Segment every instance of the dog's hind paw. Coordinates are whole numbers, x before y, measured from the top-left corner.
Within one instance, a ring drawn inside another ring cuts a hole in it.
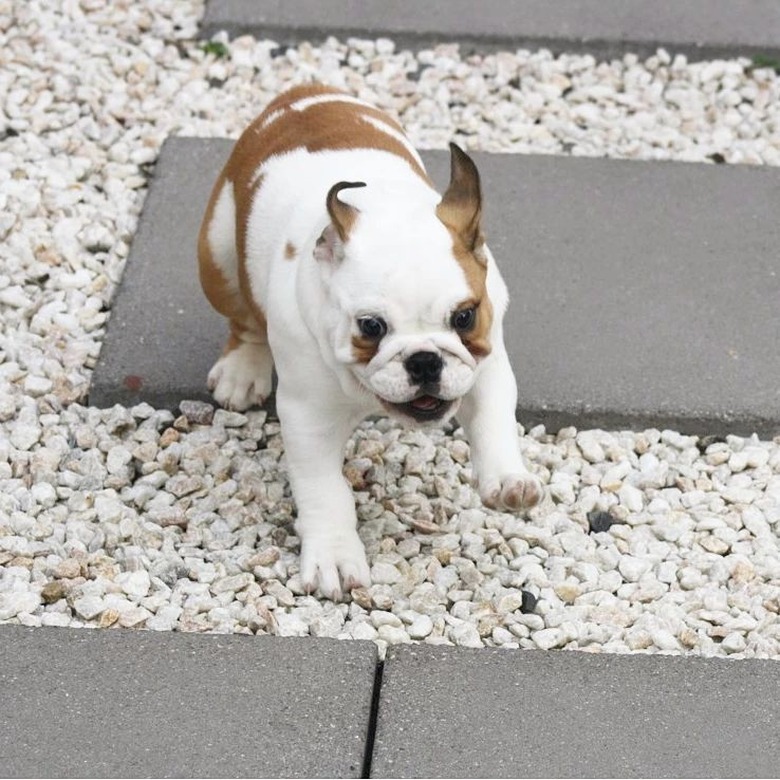
[[[225,408],[237,411],[242,411],[254,405],[262,405],[272,391],[272,378],[273,360],[268,346],[251,343],[243,343],[225,354],[215,363],[208,375],[207,386],[211,390],[216,401]]]

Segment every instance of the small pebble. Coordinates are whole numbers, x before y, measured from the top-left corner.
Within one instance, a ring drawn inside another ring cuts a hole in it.
[[[184,400],[180,403],[179,407],[182,413],[190,424],[205,425],[211,425],[214,417],[214,405],[205,402]]]
[[[534,594],[524,589],[521,593],[521,604],[520,608],[522,613],[529,614],[535,611],[538,600]]]
[[[598,533],[607,531],[616,521],[615,517],[610,512],[593,510],[595,511],[588,512],[587,517],[589,529],[591,533]]]

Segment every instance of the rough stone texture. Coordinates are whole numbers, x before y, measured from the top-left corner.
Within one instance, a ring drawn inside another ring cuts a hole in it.
[[[774,729],[780,712],[778,698],[770,693],[780,684],[780,665],[772,661],[732,661],[683,657],[600,655],[560,651],[470,650],[408,645],[390,648],[385,664],[372,766],[372,777],[760,777],[776,775],[780,752]]]
[[[754,0],[738,4],[728,0],[657,0],[651,4],[641,0],[569,0],[552,4],[547,0],[485,0],[477,4],[467,0],[437,0],[421,3],[416,0],[338,0],[324,4],[318,0],[299,0],[293,4],[280,0],[208,0],[200,35],[208,37],[223,29],[234,35],[248,33],[289,43],[305,40],[321,40],[328,36],[390,37],[403,47],[418,48],[440,42],[459,41],[467,47],[482,49],[549,48],[555,52],[587,51],[601,57],[615,56],[627,51],[650,55],[660,46],[699,59],[729,55],[776,54],[780,51],[780,8],[774,0]]]
[[[474,153],[484,181],[486,224],[490,245],[506,278],[512,299],[504,332],[519,383],[519,417],[523,423],[543,422],[552,430],[571,423],[580,428],[665,426],[692,432],[775,435],[780,429],[780,398],[777,394],[780,280],[774,261],[774,248],[780,244],[780,227],[773,208],[780,175],[776,168]],[[182,398],[209,399],[204,378],[223,345],[225,325],[206,302],[197,279],[195,246],[198,227],[212,184],[231,147],[229,141],[174,138],[165,143],[112,314],[91,389],[91,405],[148,403],[173,409]],[[422,155],[434,179],[443,187],[448,177],[448,153],[436,151]]]
[[[109,630],[4,627],[0,628],[0,752],[4,777],[361,777],[377,652],[371,643]]]

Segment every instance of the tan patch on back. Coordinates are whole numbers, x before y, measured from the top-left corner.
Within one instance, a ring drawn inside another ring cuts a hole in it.
[[[208,236],[216,205],[223,188],[229,185],[222,173],[215,184],[199,231],[197,251],[200,281],[205,294],[212,306],[221,314],[230,320],[232,334],[251,331],[258,337],[264,340],[266,322],[261,310],[255,311],[248,305],[242,290],[231,285],[214,258]]]
[[[230,291],[226,279],[216,263],[213,257],[208,235],[217,201],[225,184],[224,171],[219,177],[212,190],[203,220],[200,227],[197,246],[200,281],[208,300],[217,311],[224,316],[230,317],[234,315],[236,307],[242,307],[242,301],[236,301]]]
[[[198,256],[200,281],[206,297],[215,309],[229,320],[230,333],[222,354],[226,355],[246,341],[258,343],[267,343],[266,319],[260,309],[249,305],[241,289],[236,289],[235,283],[228,279],[214,258],[208,235],[213,216],[214,208],[223,186],[228,186],[221,175],[213,190],[200,230],[198,240]]]
[[[285,246],[284,256],[286,260],[294,260],[297,254],[297,249],[292,243],[288,241]]]
[[[301,148],[313,152],[325,150],[364,149],[377,149],[395,154],[405,160],[416,174],[429,184],[430,180],[421,165],[401,141],[363,120],[363,116],[370,116],[399,133],[403,133],[400,125],[388,115],[378,109],[353,103],[334,101],[310,105],[302,110],[292,109],[291,105],[307,98],[329,95],[348,95],[336,89],[319,85],[308,85],[294,88],[276,98],[247,129],[238,140],[225,169],[225,174],[235,185],[237,202],[253,192],[252,179],[259,167],[269,158]],[[264,127],[265,122],[274,114],[279,114]]]

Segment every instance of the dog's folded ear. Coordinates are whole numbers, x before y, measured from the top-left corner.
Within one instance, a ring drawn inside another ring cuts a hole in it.
[[[359,213],[358,209],[340,200],[338,196],[341,191],[345,189],[365,187],[365,182],[339,182],[331,187],[326,198],[326,206],[332,222],[342,242],[346,242]]]
[[[437,207],[436,212],[439,219],[460,237],[469,251],[477,251],[485,241],[480,227],[482,199],[479,172],[471,158],[454,143],[450,143],[451,159],[451,170],[449,186]]]
[[[326,206],[331,222],[325,229],[318,240],[314,252],[315,258],[321,261],[330,262],[341,260],[343,256],[343,244],[347,242],[351,231],[360,212],[357,208],[340,200],[338,196],[341,191],[345,189],[363,187],[367,185],[363,182],[339,182],[331,187],[326,198]]]

